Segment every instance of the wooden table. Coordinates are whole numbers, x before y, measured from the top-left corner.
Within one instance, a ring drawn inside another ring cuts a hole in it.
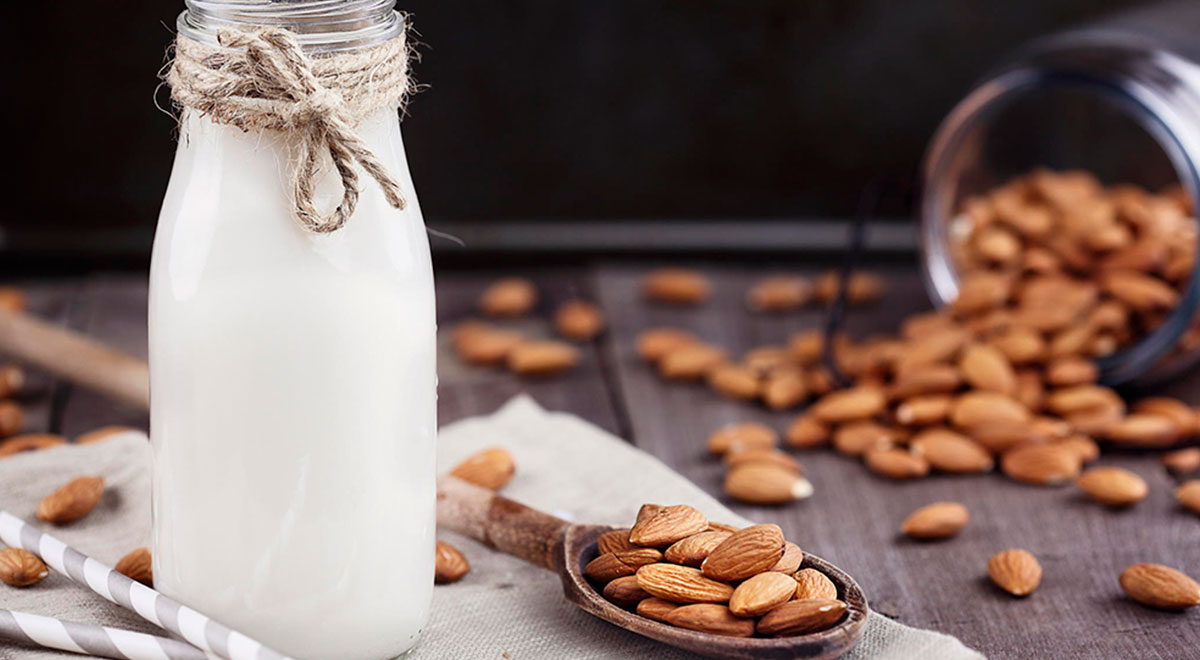
[[[789,538],[856,575],[876,611],[908,624],[946,632],[994,658],[1200,658],[1200,607],[1181,614],[1148,610],[1123,597],[1116,578],[1127,565],[1140,561],[1164,563],[1200,577],[1200,519],[1174,504],[1174,481],[1150,455],[1105,455],[1101,462],[1132,468],[1150,483],[1150,497],[1128,511],[1111,512],[1083,498],[1074,488],[1040,488],[1021,485],[997,476],[969,477],[937,476],[910,483],[896,483],[871,475],[859,463],[825,450],[799,455],[816,490],[811,499],[775,509],[728,503],[748,519],[781,523]],[[795,413],[777,413],[721,398],[702,385],[664,384],[633,352],[633,336],[643,328],[664,323],[687,328],[737,353],[754,346],[782,342],[794,331],[818,326],[822,313],[816,309],[780,316],[751,315],[742,303],[747,285],[766,271],[757,265],[699,264],[715,281],[715,298],[702,308],[676,309],[647,305],[638,296],[638,279],[649,267],[604,262],[563,268],[539,268],[526,273],[538,283],[544,297],[537,317],[511,323],[531,334],[549,335],[548,311],[565,298],[579,296],[597,300],[608,312],[612,328],[601,339],[584,346],[584,362],[569,374],[542,380],[523,380],[503,371],[463,365],[451,354],[443,331],[439,353],[441,423],[490,412],[519,392],[527,392],[548,409],[571,412],[632,441],[719,497],[723,468],[703,451],[706,436],[727,422],[758,420],[782,430]],[[133,276],[94,276],[70,281],[26,283],[35,311],[144,357],[146,281]],[[73,386],[36,375],[26,397],[32,430],[52,430],[71,436],[103,424],[147,424],[144,414]],[[895,328],[903,315],[929,306],[913,267],[885,270],[891,288],[885,302],[850,313],[848,329],[859,336]],[[920,504],[949,499],[964,502],[972,512],[971,524],[957,538],[941,543],[914,543],[898,535],[899,522]],[[1042,587],[1029,598],[1015,599],[992,588],[984,573],[989,555],[1010,547],[1025,547],[1039,558],[1045,571]],[[477,270],[438,272],[439,323],[443,329],[472,316],[475,297],[499,271]],[[1168,392],[1200,403],[1200,372],[1169,385]]]

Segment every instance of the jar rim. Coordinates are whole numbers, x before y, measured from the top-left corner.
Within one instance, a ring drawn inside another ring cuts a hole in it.
[[[286,28],[296,33],[298,41],[306,51],[316,53],[341,51],[378,45],[398,36],[405,31],[406,16],[395,10],[395,0],[293,0],[286,2],[271,0],[185,0],[186,9],[178,16],[176,23],[178,34],[209,45],[217,45],[217,33],[224,29],[248,29],[267,26]]]
[[[1155,87],[1111,71],[1049,66],[1037,63],[1009,67],[984,80],[956,105],[937,128],[922,164],[920,197],[917,205],[921,227],[919,244],[926,290],[936,307],[945,306],[957,296],[958,276],[948,251],[937,246],[946,245],[949,218],[942,217],[946,201],[943,183],[952,160],[973,132],[1024,95],[1054,87],[1072,87],[1097,93],[1133,119],[1158,145],[1173,166],[1176,178],[1193,200],[1200,200],[1200,130],[1170,110],[1169,100]],[[1200,305],[1200,263],[1199,259],[1179,302],[1160,326],[1120,351],[1096,360],[1103,382],[1114,386],[1137,379],[1166,355],[1187,330]],[[1151,51],[1147,56],[1164,68],[1193,65],[1166,51]]]

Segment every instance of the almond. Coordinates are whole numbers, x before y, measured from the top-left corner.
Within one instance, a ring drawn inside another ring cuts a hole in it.
[[[955,367],[944,364],[927,364],[898,374],[889,391],[891,397],[897,399],[904,399],[921,395],[949,393],[956,391],[962,385],[962,376]]]
[[[948,416],[955,397],[948,394],[934,394],[914,396],[900,403],[894,411],[894,418],[897,423],[910,426],[924,426],[941,422]]]
[[[510,453],[502,448],[493,447],[476,452],[457,465],[450,474],[455,477],[487,489],[496,490],[505,485],[512,477],[515,472],[515,463]]]
[[[711,552],[715,548],[733,533],[728,531],[704,531],[675,542],[664,551],[664,557],[666,561],[686,566],[699,567]]]
[[[821,599],[792,600],[773,609],[759,620],[756,629],[759,634],[766,636],[789,636],[802,635],[829,629],[841,619],[847,608],[847,604],[839,600]]]
[[[668,353],[688,344],[699,343],[699,339],[691,333],[675,328],[661,327],[646,330],[640,333],[636,340],[637,350],[642,359],[649,362],[657,362]]]
[[[651,597],[642,600],[637,604],[636,611],[638,615],[660,622],[667,622],[666,618],[669,613],[681,606],[659,598]]]
[[[1157,309],[1171,309],[1178,303],[1179,295],[1175,289],[1165,282],[1154,277],[1134,271],[1119,271],[1106,272],[1102,277],[1102,286],[1109,295],[1133,309],[1140,311],[1151,311]]]
[[[933,469],[953,473],[973,473],[990,471],[995,463],[988,451],[970,438],[944,428],[931,428],[917,434],[910,442],[910,449],[913,454],[926,460]]]
[[[701,569],[704,575],[715,580],[730,581],[740,580],[771,569],[783,555],[785,542],[782,530],[775,524],[760,524],[750,526],[737,531],[711,551],[702,564]]]
[[[989,559],[987,566],[988,575],[995,584],[1005,591],[1015,596],[1025,596],[1031,593],[1039,586],[1042,575],[1042,569],[1036,558],[1028,552],[1022,549],[1009,549],[996,554]]]
[[[717,392],[727,397],[738,400],[749,400],[758,397],[760,390],[759,376],[756,372],[745,366],[730,364],[723,364],[714,368],[708,373],[707,382]]]
[[[730,609],[723,605],[708,603],[681,606],[667,613],[664,618],[666,623],[679,627],[711,634],[738,637],[752,637],[755,631],[755,624],[753,620],[740,618],[731,613]]]
[[[747,293],[747,304],[752,310],[768,312],[785,311],[800,308],[807,303],[811,295],[812,287],[807,279],[797,276],[772,276],[756,282]]]
[[[828,426],[811,415],[804,414],[797,417],[789,426],[786,432],[786,441],[788,446],[799,449],[809,449],[824,446],[830,440],[830,430]]]
[[[707,531],[717,531],[733,533],[742,528],[733,525],[710,521],[709,528]]]
[[[662,559],[662,553],[653,548],[638,548],[631,550],[621,551],[599,555],[584,567],[584,574],[594,581],[604,584],[620,577],[633,575],[643,566],[654,564]]]
[[[1018,481],[1038,485],[1059,485],[1072,481],[1079,475],[1082,462],[1079,455],[1070,448],[1055,444],[1019,446],[1004,453],[1001,459],[1001,468],[1005,475]]]
[[[778,346],[762,346],[750,350],[742,357],[742,364],[761,376],[767,375],[781,369],[795,366],[786,349]]]
[[[836,585],[823,573],[816,569],[806,568],[796,572],[793,576],[796,582],[796,588],[795,599],[799,600],[818,599],[836,600],[838,597]]]
[[[6,400],[0,400],[0,437],[9,436],[19,431],[22,427],[24,423],[24,414],[20,405],[15,402]]]
[[[895,430],[870,421],[856,421],[841,426],[833,433],[833,444],[835,449],[846,456],[859,456],[869,450],[890,447],[895,443],[899,435]]]
[[[1053,391],[1047,398],[1047,406],[1050,411],[1063,416],[1090,410],[1117,406],[1124,412],[1124,403],[1116,393],[1109,388],[1097,385],[1079,385]]]
[[[894,364],[894,370],[900,375],[921,367],[953,359],[970,338],[970,333],[963,328],[951,326],[914,339],[910,340]]]
[[[699,569],[667,563],[656,563],[642,566],[636,572],[639,586],[653,596],[675,603],[727,603],[734,590],[730,585],[705,577]]]
[[[1029,410],[1037,411],[1042,409],[1045,399],[1045,392],[1041,375],[1035,371],[1027,369],[1017,372],[1017,388],[1014,398]]]
[[[909,479],[922,477],[928,474],[930,467],[928,461],[901,448],[876,448],[866,451],[863,456],[866,465],[872,472],[894,479]]]
[[[986,449],[994,454],[999,454],[1018,446],[1029,444],[1040,444],[1049,442],[1051,438],[1031,420],[1027,422],[1018,422],[1012,421],[978,425],[966,429],[966,434]]]
[[[521,334],[497,329],[475,322],[457,326],[452,334],[452,342],[454,349],[461,359],[469,364],[488,365],[498,364],[504,362],[513,349],[525,340]]]
[[[1159,564],[1140,563],[1130,566],[1121,575],[1119,581],[1122,588],[1135,601],[1150,607],[1166,610],[1182,610],[1200,604],[1200,584],[1185,574],[1175,569]]]
[[[1148,492],[1148,486],[1140,476],[1123,468],[1111,466],[1102,466],[1089,469],[1083,472],[1076,482],[1079,488],[1091,498],[1105,505],[1116,507],[1129,506],[1145,498]]]
[[[711,370],[725,362],[726,356],[724,351],[716,347],[697,342],[684,345],[669,351],[658,362],[660,375],[664,378],[670,380],[698,380],[704,378]]]
[[[0,440],[0,458],[16,454],[43,449],[65,444],[66,440],[61,436],[55,434],[41,433],[33,433],[13,436]]]
[[[862,270],[851,273],[847,283],[846,300],[851,304],[862,304],[876,300],[882,295],[884,288],[883,280],[877,275]],[[822,274],[817,280],[814,287],[814,294],[817,300],[824,302],[829,302],[835,299],[841,286],[841,273],[836,271],[829,271]]]
[[[604,316],[600,309],[593,303],[582,300],[570,300],[562,304],[556,311],[554,321],[556,330],[561,336],[578,341],[584,341],[592,339],[601,333],[605,326]]]
[[[711,287],[707,279],[701,274],[692,270],[680,268],[664,268],[653,271],[647,275],[643,282],[643,292],[648,299],[660,302],[687,305],[698,304],[707,300],[710,294]]]
[[[1168,471],[1174,474],[1186,474],[1200,469],[1200,447],[1192,447],[1164,453],[1161,458],[1161,461]]]
[[[37,510],[37,517],[43,521],[58,525],[67,524],[82,518],[98,504],[104,492],[104,479],[98,476],[82,476],[69,482],[42,500]]]
[[[1107,439],[1142,447],[1157,447],[1170,446],[1183,435],[1184,431],[1169,417],[1147,413],[1133,413],[1106,427],[1103,434]]]
[[[990,340],[992,345],[997,349],[1014,365],[1023,365],[1043,361],[1048,354],[1048,348],[1042,335],[1035,329],[1025,326],[1013,326]]]
[[[20,548],[8,547],[0,550],[0,581],[15,587],[24,587],[32,585],[47,577],[49,573],[47,568],[40,558],[28,551]]]
[[[709,452],[715,455],[724,455],[728,453],[753,449],[772,449],[779,443],[779,436],[775,431],[766,425],[754,422],[746,422],[726,425],[717,430],[708,438],[707,445]]]
[[[788,350],[792,357],[802,365],[811,365],[821,360],[823,356],[824,346],[824,333],[818,330],[809,330],[792,335],[789,341]]]
[[[635,549],[638,547],[628,540],[631,529],[627,528],[623,528],[610,531],[603,534],[597,539],[597,544],[598,554],[603,554]]]
[[[958,294],[951,306],[955,311],[961,314],[970,314],[982,312],[1001,306],[1010,298],[1012,290],[1012,281],[1006,274],[986,271],[978,271],[965,276],[960,284]]]
[[[1027,421],[1030,417],[1030,411],[1010,396],[995,392],[975,390],[960,395],[955,401],[950,416],[952,423],[959,428],[968,428],[984,424]]]
[[[1065,438],[1053,442],[1055,445],[1066,448],[1073,452],[1080,460],[1083,465],[1094,461],[1099,458],[1100,453],[1100,449],[1096,442],[1086,436],[1079,434],[1074,434]]]
[[[804,552],[799,546],[791,542],[785,542],[783,555],[769,571],[778,572],[789,574],[789,576],[798,570],[804,559]]]
[[[537,290],[530,280],[522,278],[505,278],[492,283],[481,295],[478,304],[480,311],[486,315],[496,317],[514,317],[523,315],[529,312],[537,302]]]
[[[621,607],[632,607],[651,596],[639,586],[636,575],[620,576],[604,585],[603,594],[605,598]]]
[[[133,580],[149,587],[153,586],[152,564],[150,551],[143,547],[134,550],[122,557],[114,567],[115,571]]]
[[[674,505],[664,507],[634,525],[630,533],[629,540],[637,546],[665,547],[694,534],[705,531],[709,524],[705,516],[695,508],[687,505]]]
[[[806,369],[805,374],[806,383],[809,393],[815,396],[820,396],[828,393],[834,390],[837,386],[829,369],[822,365],[814,365]]]
[[[652,516],[665,507],[664,506],[650,503],[647,503],[640,506],[635,519],[635,523],[640,522]]]
[[[1181,431],[1181,435],[1191,435],[1200,421],[1192,409],[1181,401],[1168,397],[1150,397],[1138,401],[1133,407],[1134,413],[1144,413],[1157,415],[1171,419]]]
[[[549,340],[524,341],[516,345],[507,355],[507,367],[515,373],[522,375],[550,375],[570,369],[579,363],[580,355],[579,350],[573,346],[564,342]]]
[[[6,398],[15,394],[21,390],[25,384],[26,380],[24,371],[19,365],[13,364],[7,364],[5,365],[0,365],[0,398]]]
[[[762,398],[767,407],[772,410],[784,410],[796,407],[807,399],[809,392],[804,373],[795,369],[785,369],[768,375],[762,386]]]
[[[795,595],[797,583],[790,575],[779,572],[765,572],[750,577],[736,587],[730,599],[728,608],[736,617],[757,617],[790,600]]]
[[[439,539],[436,543],[435,570],[435,584],[442,584],[452,583],[462,578],[470,569],[469,563],[465,556],[457,548]]]
[[[975,389],[991,391],[1010,396],[1015,394],[1017,385],[1016,374],[1011,364],[1002,352],[994,347],[984,344],[971,344],[962,351],[958,365],[966,382]]]
[[[754,463],[768,463],[800,474],[802,470],[801,466],[791,455],[775,449],[755,448],[740,451],[730,452],[725,455],[724,462],[727,467],[731,468]]]
[[[1200,480],[1189,480],[1178,487],[1175,492],[1176,498],[1183,507],[1199,515],[1200,515]]]
[[[811,496],[813,492],[813,486],[810,482],[789,469],[770,464],[760,463],[751,463],[730,469],[724,480],[724,490],[730,496],[740,501],[753,504],[781,504]]]
[[[944,501],[932,503],[916,510],[906,518],[901,527],[901,531],[912,539],[931,540],[948,538],[957,534],[969,522],[969,513],[966,507],[960,503]]]
[[[1045,377],[1047,383],[1056,387],[1062,387],[1094,383],[1099,376],[1099,371],[1094,362],[1088,359],[1076,356],[1069,356],[1056,359],[1047,366]]]
[[[883,412],[886,405],[886,400],[882,392],[876,388],[859,386],[828,393],[811,406],[809,412],[821,421],[829,423],[840,423],[871,418]]]
[[[123,433],[134,432],[140,432],[140,430],[133,427],[125,426],[114,425],[101,427],[79,435],[74,440],[75,444],[89,444],[102,441]]]

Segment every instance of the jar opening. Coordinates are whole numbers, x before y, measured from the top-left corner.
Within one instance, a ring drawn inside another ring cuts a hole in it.
[[[395,0],[185,0],[186,10],[178,16],[177,27],[181,35],[215,46],[217,33],[225,29],[245,30],[265,26],[286,28],[296,33],[302,46],[309,52],[332,52],[373,46],[398,36],[404,29],[404,17],[395,10]]]
[[[955,221],[964,201],[1041,167],[1059,171],[1086,170],[1105,185],[1130,184],[1155,192],[1176,184],[1194,201],[1200,186],[1191,133],[1196,130],[1174,113],[1163,93],[1133,77],[1109,76],[1081,70],[1061,70],[1034,66],[1011,69],[985,82],[958,104],[939,128],[925,159],[920,209],[922,224],[921,246],[927,289],[936,306],[945,305],[957,298],[960,270],[949,247],[962,232],[963,224]],[[1139,377],[1167,353],[1191,324],[1200,299],[1195,271],[1183,285],[1181,300],[1157,328],[1120,351],[1097,360],[1104,381],[1115,385]]]

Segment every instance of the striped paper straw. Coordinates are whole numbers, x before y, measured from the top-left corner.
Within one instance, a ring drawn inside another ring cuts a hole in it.
[[[208,660],[214,657],[186,643],[171,639],[132,631],[65,621],[29,613],[0,609],[0,638],[25,644],[118,660]]]
[[[147,621],[178,635],[191,644],[224,660],[292,660],[176,601],[132,580],[32,526],[6,511],[0,511],[0,540],[10,546],[22,548],[37,555],[51,568],[84,585],[107,600],[133,611]]]

